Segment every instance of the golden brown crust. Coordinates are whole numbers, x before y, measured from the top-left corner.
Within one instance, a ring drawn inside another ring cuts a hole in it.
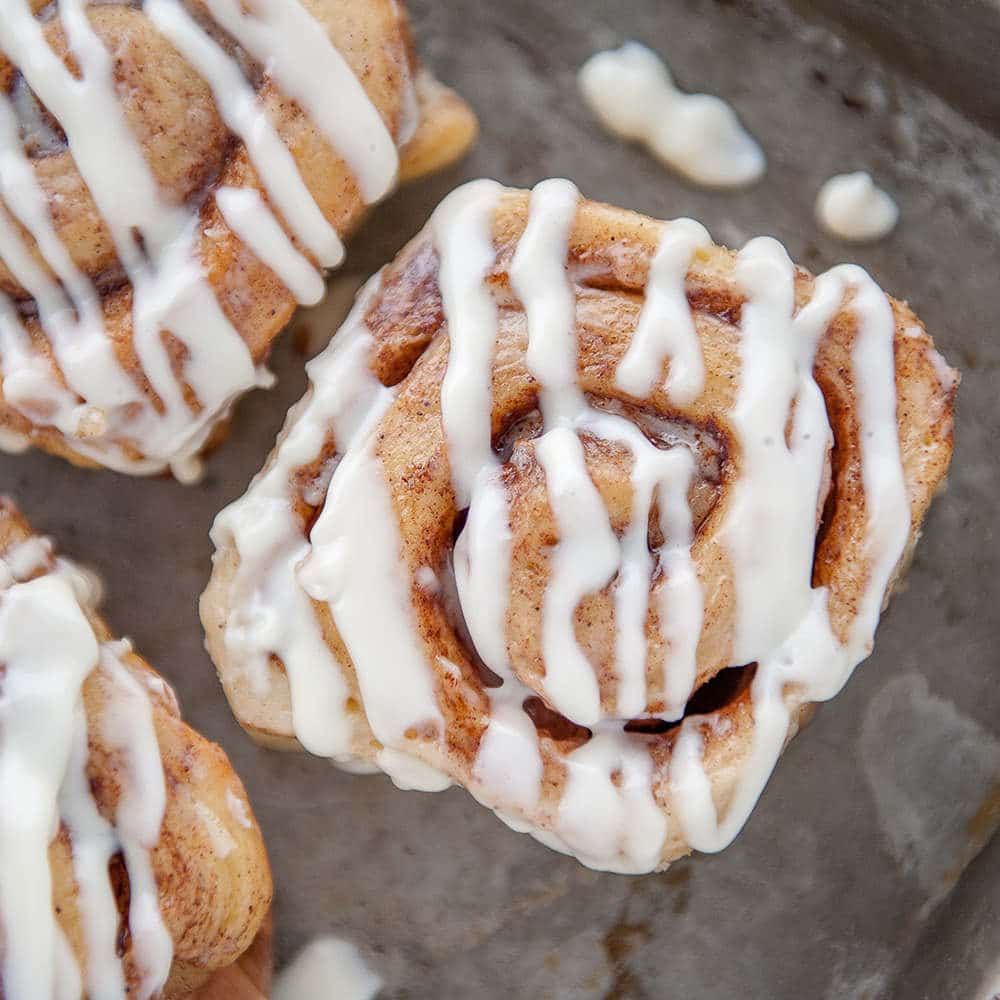
[[[442,168],[473,144],[478,134],[478,121],[467,103],[451,89],[440,82],[425,69],[418,69],[414,81],[420,114],[417,129],[401,150],[400,181],[405,182],[417,179]]]
[[[741,458],[731,416],[740,374],[739,329],[744,298],[734,277],[736,253],[714,245],[696,253],[685,286],[705,360],[706,388],[689,406],[677,406],[664,392],[669,362],[648,399],[632,398],[615,384],[615,372],[637,325],[650,265],[661,233],[661,223],[608,205],[581,200],[569,239],[568,274],[574,286],[578,381],[594,406],[616,407],[638,423],[669,420],[698,431],[713,444],[719,465],[716,477],[702,470],[695,503],[697,531],[692,553],[705,597],[705,620],[697,656],[698,678],[689,713],[704,716],[705,760],[717,809],[724,811],[751,746],[754,725],[747,669],[735,689],[728,690],[735,623],[733,573],[720,530]],[[377,448],[402,537],[403,572],[412,577],[425,565],[442,577],[448,572],[453,538],[459,523],[442,425],[440,395],[449,347],[437,278],[438,259],[430,232],[425,229],[386,268],[364,318],[375,342],[369,367],[381,382],[400,389],[380,421]],[[531,418],[538,406],[538,386],[525,365],[527,334],[523,309],[511,287],[508,267],[527,220],[528,193],[506,193],[493,220],[496,263],[486,279],[500,310],[492,387],[493,448],[505,458],[503,473],[513,535],[507,628],[508,655],[517,678],[538,694],[530,713],[541,736],[545,800],[534,824],[553,830],[565,755],[590,734],[554,712],[544,702],[544,667],[540,646],[542,596],[551,571],[547,556],[559,535],[535,456]],[[829,588],[830,625],[843,639],[867,582],[870,564],[861,542],[867,518],[851,360],[856,324],[849,295],[829,325],[816,357],[815,377],[826,398],[833,436],[830,488],[817,541],[814,584]],[[893,300],[898,437],[911,514],[910,546],[951,458],[953,405],[957,378],[939,359],[923,326],[906,305]],[[459,669],[436,672],[438,706],[444,719],[445,746],[415,733],[409,752],[475,790],[473,763],[491,714],[483,668],[447,600],[414,585],[411,592],[418,630],[430,665],[444,658]],[[236,714],[249,733],[271,745],[294,744],[287,680],[280,659],[272,657],[271,686],[265,699],[250,691],[224,641],[232,583],[240,561],[234,547],[222,548],[201,606],[210,649]],[[597,671],[604,711],[614,718],[613,603],[607,590],[586,598],[576,610],[577,637]],[[615,522],[624,523],[632,501],[627,456],[604,441],[584,441],[588,471]],[[654,795],[668,817],[672,811],[667,776],[676,727],[639,721],[655,764]],[[315,479],[321,459],[292,477],[295,510],[305,535],[321,510],[307,502],[301,485]],[[355,672],[326,605],[314,602],[313,609],[350,684],[356,684]],[[378,748],[361,716],[355,753],[370,760]],[[810,299],[815,279],[800,268],[794,279],[798,307]],[[673,821],[663,852],[664,864],[687,850]],[[649,661],[657,665],[657,622],[649,615]],[[665,706],[654,682],[646,712],[652,717]]]
[[[88,15],[95,32],[117,56],[115,73],[129,127],[141,143],[164,196],[178,203],[200,203],[196,252],[226,316],[247,345],[255,363],[261,363],[297,306],[294,297],[264,262],[254,255],[228,226],[210,195],[221,185],[254,188],[268,201],[244,146],[225,129],[207,86],[167,41],[152,28],[141,10],[125,3],[88,7]],[[397,142],[403,143],[400,172],[404,179],[437,169],[461,155],[476,136],[476,119],[464,102],[417,65],[404,6],[396,0],[306,0],[305,7],[323,24]],[[32,162],[40,185],[48,197],[56,230],[77,266],[102,289],[104,322],[122,368],[145,396],[155,401],[133,343],[132,293],[118,262],[110,235],[67,149],[33,156]],[[264,74],[258,96],[276,130],[293,155],[306,186],[332,227],[346,237],[360,222],[366,210],[352,171],[300,108]],[[28,417],[5,400],[0,372],[0,429],[85,467],[100,464],[85,455],[39,412]],[[29,307],[24,324],[59,385],[65,384],[47,338]],[[0,262],[0,288],[30,306],[27,293]],[[420,120],[415,133],[407,139],[409,87],[413,77]],[[30,235],[0,205],[0,222],[17,228],[33,254],[47,268]],[[65,41],[57,18],[44,26],[55,51],[65,52]],[[15,86],[17,70],[0,54],[0,86]],[[141,459],[141,441],[122,444]],[[196,413],[199,401],[188,387],[188,403]],[[174,361],[179,373],[182,359],[178,353]]]
[[[174,964],[164,997],[179,998],[214,971],[231,965],[251,946],[269,910],[272,893],[271,876],[263,840],[242,785],[221,748],[202,737],[183,722],[173,692],[138,654],[129,651],[120,659],[150,694],[168,796],[159,841],[150,856],[159,892],[161,914],[174,943]],[[82,690],[87,715],[90,757],[88,771],[93,798],[102,816],[112,823],[120,794],[121,766],[104,738],[102,720],[109,704],[108,677],[97,669],[88,676]],[[83,969],[87,961],[71,860],[72,843],[64,826],[48,850],[53,874],[53,901],[62,928]],[[31,529],[10,500],[0,496],[0,555],[32,537]],[[232,849],[221,858],[203,817],[209,809],[232,842]],[[112,864],[112,876],[120,911],[128,902],[128,878],[124,865]],[[104,620],[90,609],[84,608],[100,642],[110,641],[112,636]],[[130,989],[136,988],[138,977],[126,935],[124,962]]]

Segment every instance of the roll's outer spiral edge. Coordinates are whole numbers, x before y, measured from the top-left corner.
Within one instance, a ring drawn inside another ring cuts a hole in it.
[[[681,285],[705,360],[704,388],[683,406],[668,396],[669,358],[648,395],[635,397],[615,386],[611,373],[628,349],[646,303],[652,263],[671,224],[582,199],[571,208],[559,268],[571,289],[577,382],[593,397],[611,398],[621,412],[689,421],[722,440],[721,470],[712,507],[691,543],[694,558],[711,543],[718,568],[697,564],[708,613],[698,647],[696,691],[737,659],[736,557],[723,541],[747,440],[738,438],[734,414],[753,309],[753,268],[771,268],[787,291],[788,324],[815,325],[815,358],[799,375],[819,387],[834,441],[812,501],[809,580],[824,629],[812,632],[844,662],[817,681],[767,667],[737,686],[724,702],[673,726],[661,700],[637,715],[664,723],[645,733],[608,733],[616,715],[600,681],[602,719],[582,735],[579,718],[554,729],[546,663],[525,656],[513,665],[515,689],[542,706],[532,709],[541,761],[535,793],[523,798],[517,758],[499,776],[483,766],[489,728],[530,739],[521,705],[502,705],[495,678],[484,675],[442,577],[456,524],[455,448],[443,440],[441,395],[453,353],[439,269],[450,226],[472,226],[470,205],[481,200],[490,249],[482,280],[499,318],[490,378],[492,447],[502,447],[505,400],[521,415],[538,406],[539,385],[526,366],[526,309],[511,281],[511,267],[534,211],[546,212],[540,185],[532,195],[475,184],[449,197],[432,222],[369,285],[326,355],[311,365],[312,388],[291,412],[273,453],[245,497],[221,514],[212,533],[217,547],[212,580],[201,602],[208,646],[235,714],[247,731],[268,746],[306,746],[352,768],[378,766],[405,787],[436,788],[455,780],[515,827],[596,867],[625,871],[658,869],[694,847],[713,851],[727,844],[748,814],[777,757],[810,702],[831,697],[870,650],[876,617],[912,551],[927,507],[946,474],[952,450],[952,412],[958,381],[907,304],[886,297],[860,269],[838,269],[818,279],[791,264],[774,241],[755,241],[740,254],[709,243],[694,248]],[[373,664],[356,631],[358,594],[383,577],[340,564],[330,540],[360,526],[382,531],[381,511],[353,511],[341,484],[363,481],[358,454],[367,447],[386,484],[394,525],[385,558],[397,550],[393,595],[380,606],[400,608],[427,676],[408,689],[409,659]],[[879,545],[874,473],[899,481],[904,524],[889,525],[896,549]],[[543,526],[524,554],[517,550],[522,525],[512,523],[515,568],[522,555],[546,581],[561,534]],[[499,462],[508,502],[538,448],[530,438]],[[599,825],[602,804],[621,821],[598,852],[576,835],[588,819]],[[424,724],[393,729],[394,678],[398,701],[419,702]],[[892,434],[866,413],[876,396],[895,402]],[[577,769],[603,774],[590,796],[566,793]],[[364,398],[365,428],[353,427],[338,396]],[[653,830],[642,851],[623,844],[629,822]],[[575,633],[593,665],[596,646],[587,647],[586,616],[583,602],[576,608]],[[865,309],[892,338],[883,345],[861,328]],[[857,365],[891,349],[892,372]],[[251,538],[252,526],[268,516],[283,527]],[[785,439],[806,397],[794,396]],[[876,467],[864,457],[880,447],[889,457]],[[327,729],[310,699],[331,709]],[[547,189],[548,206],[567,192]],[[485,251],[481,243],[463,245],[470,255]],[[508,610],[506,655],[513,657]]]

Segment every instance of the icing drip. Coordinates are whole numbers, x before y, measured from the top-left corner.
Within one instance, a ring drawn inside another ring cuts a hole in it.
[[[405,746],[412,733],[431,727],[443,733],[443,724],[436,700],[433,675],[426,665],[424,650],[413,616],[409,578],[397,572],[401,547],[393,505],[376,450],[375,434],[364,434],[356,447],[347,450],[334,473],[323,509],[310,535],[312,551],[298,573],[299,581],[311,598],[326,603],[354,664],[369,725],[376,738],[387,748],[395,750]],[[392,754],[382,759],[390,762],[398,759]]]
[[[664,389],[679,404],[689,404],[701,393],[704,383],[704,365],[699,342],[685,293],[685,281],[692,257],[698,249],[711,245],[711,238],[702,225],[689,219],[681,219],[665,225],[657,251],[650,265],[650,272],[640,320],[628,350],[617,369],[616,380],[620,388],[638,398],[647,397],[653,389],[665,359],[670,358],[669,372]]]
[[[236,842],[218,816],[207,806],[201,802],[196,802],[194,807],[195,811],[207,834],[216,856],[220,859],[228,857],[236,847]]]
[[[493,212],[502,189],[493,181],[478,181],[460,188],[437,208],[431,221],[441,256],[439,279],[444,311],[449,318],[450,342],[449,364],[441,388],[442,421],[448,441],[452,477],[458,506],[467,506],[473,483],[480,469],[497,467],[499,463],[491,448],[490,404],[490,378],[497,321],[496,306],[484,280],[494,261],[491,232]]]
[[[474,760],[461,782],[506,822],[599,869],[645,872],[661,863],[672,812],[689,846],[720,850],[743,825],[779,755],[801,702],[831,698],[870,650],[880,606],[909,535],[909,509],[897,441],[893,344],[895,323],[888,299],[862,269],[841,266],[816,279],[811,298],[796,311],[794,266],[776,240],[753,239],[738,256],[735,279],[745,295],[738,334],[741,373],[734,405],[727,416],[740,462],[720,534],[735,590],[736,624],[731,663],[758,663],[751,693],[754,743],[725,816],[717,817],[701,734],[710,716],[683,719],[667,775],[655,769],[648,736],[623,728],[628,720],[650,715],[667,722],[681,720],[697,680],[697,655],[707,600],[692,553],[695,526],[689,496],[696,470],[694,438],[678,434],[655,443],[622,413],[593,406],[580,388],[574,287],[566,256],[580,195],[568,181],[546,181],[535,188],[508,276],[527,320],[526,364],[537,386],[542,427],[531,445],[543,473],[559,539],[548,553],[541,636],[544,702],[591,735],[573,751],[546,750],[524,703],[535,696],[511,664],[507,641],[512,535],[510,507],[491,437],[498,311],[487,283],[497,263],[491,223],[504,189],[482,180],[450,194],[431,219],[448,341],[448,368],[441,387],[442,421],[456,505],[469,513],[453,549],[456,597],[476,651],[501,683],[483,688],[490,714]],[[313,385],[266,470],[217,521],[212,538],[239,553],[225,635],[228,655],[266,678],[268,655],[280,655],[291,683],[295,732],[304,744],[346,763],[365,744],[353,742],[343,670],[326,647],[311,599],[324,602],[347,646],[371,730],[383,746],[375,761],[405,787],[444,788],[450,774],[434,677],[461,680],[457,665],[431,658],[412,616],[413,593],[448,599],[449,578],[430,566],[400,564],[397,518],[378,454],[378,421],[400,390],[381,386],[367,368],[372,339],[363,318],[379,279],[375,277],[329,350],[309,366]],[[858,396],[867,532],[860,546],[872,568],[847,642],[833,635],[823,590],[811,586],[817,514],[824,497],[831,435],[824,398],[811,373],[817,345],[845,303],[858,322],[851,365]],[[661,387],[678,406],[696,402],[704,387],[704,359],[685,290],[686,271],[709,237],[696,222],[663,223],[636,332],[615,371],[616,385],[639,400]],[[574,621],[582,598],[607,586],[614,596],[615,680],[608,690],[577,640]],[[586,441],[614,443],[630,455],[631,520],[617,532],[586,463]],[[339,457],[321,514],[307,540],[292,511],[294,473],[320,455],[332,425]],[[663,645],[662,709],[653,711],[647,676],[651,606]],[[565,770],[560,797],[544,803],[541,784],[549,760]],[[649,525],[655,510],[662,542],[651,552]]]
[[[21,454],[27,451],[30,447],[30,439],[6,427],[0,428],[0,451],[10,454]],[[2,328],[3,320],[2,310],[0,310],[0,328]],[[0,340],[2,340],[2,329],[0,329]],[[2,348],[0,348],[0,353],[2,353]]]
[[[834,176],[825,182],[818,193],[816,204],[816,216],[821,225],[835,236],[850,242],[866,242],[881,239],[894,229],[899,217],[899,208],[889,194],[875,185],[868,172],[859,171],[854,173]]]
[[[55,580],[37,580],[8,589],[0,606],[0,660],[6,664],[2,708],[4,744],[0,757],[0,786],[6,802],[18,804],[16,815],[9,811],[0,828],[0,905],[5,935],[4,988],[12,1000],[54,994],[67,988],[56,979],[62,969],[54,960],[59,930],[51,904],[51,879],[47,854],[49,842],[58,825],[57,794],[70,757],[74,709],[81,683],[98,658],[97,642],[66,586]],[[47,616],[40,611],[44,605],[52,609]]]
[[[226,31],[269,72],[282,91],[297,102],[353,170],[366,205],[385,197],[394,184],[399,166],[398,154],[391,134],[349,66],[332,44],[326,32],[298,0],[255,0],[252,16],[246,16],[241,0],[204,0],[209,12]],[[329,100],[332,93],[337,95],[337,101]]]
[[[641,141],[655,156],[693,182],[710,187],[741,187],[755,182],[763,175],[766,164],[763,152],[754,139],[744,130],[731,106],[719,98],[703,94],[686,94],[677,89],[665,64],[656,53],[640,43],[628,42],[618,49],[595,54],[579,69],[579,84],[584,100],[605,127],[626,139]]]
[[[148,694],[119,658],[127,644],[99,642],[81,606],[80,578],[71,564],[53,559],[46,541],[34,538],[5,553],[0,567],[0,661],[5,667],[0,710],[0,792],[18,807],[0,820],[0,919],[6,940],[3,976],[4,994],[13,1000],[43,996],[78,998],[83,990],[96,999],[125,997],[125,980],[118,952],[119,915],[108,874],[109,860],[120,850],[128,873],[130,889],[129,925],[133,955],[142,977],[137,997],[157,996],[169,974],[174,946],[161,918],[149,852],[157,843],[165,805],[165,783]],[[96,669],[107,675],[111,697],[103,722],[107,744],[124,762],[121,792],[113,826],[98,813],[87,774],[87,721],[81,693],[84,680]],[[73,870],[88,960],[84,979],[53,912],[48,846],[63,823],[71,837]]]
[[[196,458],[217,423],[246,389],[270,384],[270,375],[256,368],[248,348],[225,315],[201,267],[195,247],[200,236],[197,210],[178,206],[164,197],[124,116],[114,85],[112,59],[87,19],[84,0],[58,0],[56,10],[81,75],[74,77],[49,45],[27,0],[10,0],[0,21],[0,49],[23,73],[25,84],[62,126],[72,157],[109,229],[118,257],[133,288],[132,326],[136,356],[160,406],[155,406],[120,360],[105,326],[98,291],[74,264],[59,238],[21,138],[12,99],[0,94],[0,198],[28,232],[52,275],[38,262],[14,226],[0,225],[0,257],[38,306],[38,317],[63,378],[33,345],[14,304],[0,293],[0,362],[5,400],[36,424],[58,428],[78,453],[116,469],[144,475],[171,468],[177,478],[188,482],[201,472]],[[323,294],[322,274],[293,244],[284,226],[321,269],[336,266],[343,258],[343,244],[304,184],[295,161],[245,77],[240,62],[215,42],[178,0],[146,0],[143,12],[210,86],[225,124],[242,140],[268,200],[253,189],[221,188],[215,199],[228,225],[304,305],[317,302]],[[284,94],[297,102],[353,171],[366,204],[382,198],[395,181],[399,160],[393,138],[362,87],[321,26],[297,0],[258,0],[250,13],[236,0],[207,0],[208,12],[267,72]],[[179,376],[160,332],[166,330],[184,347],[185,359]],[[22,450],[28,440],[4,434],[3,450]],[[197,411],[188,404],[181,378],[199,400]]]
[[[176,0],[145,0],[144,11],[151,21],[175,46],[210,84],[219,110],[228,127],[242,140],[269,196],[298,237],[324,268],[341,264],[344,253],[341,241],[312,198],[299,173],[297,164],[259,104],[256,93],[246,81],[240,68],[217,43],[211,40]],[[268,260],[266,247],[247,242],[261,259]],[[271,231],[281,228],[262,206],[260,212],[267,214]],[[306,304],[294,287],[289,283],[290,290]],[[279,242],[288,242],[282,233]],[[234,225],[238,236],[246,238]],[[256,192],[247,192],[247,196],[256,196]]]
[[[777,578],[774,561],[751,563],[737,559],[737,602],[744,607],[753,600],[752,593],[772,587],[784,587],[784,597],[804,606],[798,621],[790,621],[783,637],[761,654],[753,686],[754,731],[752,752],[725,818],[718,818],[701,759],[701,739],[695,720],[686,721],[674,748],[671,772],[671,793],[689,844],[698,850],[717,851],[728,845],[743,826],[774,767],[789,730],[792,709],[805,701],[829,700],[841,689],[856,665],[870,653],[884,595],[904,551],[911,521],[896,432],[893,338],[895,325],[888,299],[866,272],[855,266],[839,266],[819,278],[812,303],[795,318],[808,331],[823,331],[849,288],[854,292],[850,305],[858,325],[852,360],[852,372],[860,402],[860,435],[867,518],[863,549],[871,560],[870,575],[847,641],[842,645],[833,634],[826,608],[826,591],[811,588],[809,575],[799,581]],[[808,367],[798,373],[801,384],[789,453],[805,458],[804,469],[787,471],[786,484],[798,488],[797,470],[803,472],[814,497],[819,497],[819,477],[810,467],[809,452],[815,450],[815,440],[806,437],[808,398],[818,399],[811,418],[818,419],[822,400]],[[749,255],[751,267],[763,257],[784,270],[784,252],[766,244]],[[744,426],[743,441],[751,434],[767,433],[760,409]],[[784,320],[778,308],[759,322],[774,322],[779,331],[790,326],[790,313]],[[741,401],[751,410],[749,379],[741,389]],[[750,486],[761,500],[769,485],[760,480]],[[750,280],[763,275],[749,271]],[[751,349],[746,338],[743,351]]]

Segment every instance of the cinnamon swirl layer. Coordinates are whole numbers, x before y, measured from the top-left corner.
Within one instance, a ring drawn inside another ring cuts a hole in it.
[[[199,458],[240,394],[271,379],[263,366],[271,343],[299,303],[315,303],[324,293],[323,273],[343,259],[343,241],[368,206],[386,196],[400,176],[414,176],[456,158],[472,140],[476,121],[461,100],[417,67],[404,8],[397,0],[150,0],[127,2],[9,0],[0,19],[0,448],[13,451],[37,445],[83,464],[97,464],[140,475],[170,469],[180,479],[196,478]]]
[[[127,640],[114,639],[95,610],[100,588],[93,577],[54,553],[50,541],[34,535],[10,501],[0,498],[0,893],[0,995],[9,1000],[88,997],[113,998],[187,997],[214,971],[232,965],[251,944],[270,908],[271,879],[263,842],[243,788],[222,750],[184,725],[172,689],[134,651]]]
[[[740,830],[807,704],[832,697],[871,650],[877,620],[950,461],[956,374],[944,363],[917,317],[856,266],[840,266],[816,278],[797,268],[774,239],[753,239],[738,254],[717,246],[692,220],[661,222],[582,199],[569,181],[550,180],[526,194],[480,180],[453,192],[396,260],[370,281],[331,347],[310,365],[311,389],[290,414],[276,448],[248,491],[215,521],[215,572],[201,605],[209,646],[238,719],[263,742],[301,746],[349,767],[380,767],[403,787],[438,788],[457,781],[510,824],[594,867],[625,872],[656,870],[691,849],[719,850]]]

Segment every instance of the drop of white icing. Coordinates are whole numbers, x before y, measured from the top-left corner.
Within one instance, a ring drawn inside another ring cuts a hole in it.
[[[368,967],[355,945],[333,936],[322,936],[311,941],[276,978],[272,992],[272,1000],[373,1000],[383,985],[381,978]]]
[[[865,242],[878,240],[889,234],[898,222],[899,207],[888,193],[876,186],[872,178],[867,172],[859,171],[854,173],[834,176],[825,182],[818,193],[816,204],[816,216],[821,225],[833,235],[850,242]]]
[[[619,49],[596,53],[579,70],[579,86],[585,101],[605,127],[626,139],[641,141],[661,161],[695,183],[710,187],[743,187],[760,179],[767,165],[760,146],[741,125],[733,109],[722,99],[704,94],[687,94],[677,89],[664,62],[654,51],[636,42],[627,42]]]

